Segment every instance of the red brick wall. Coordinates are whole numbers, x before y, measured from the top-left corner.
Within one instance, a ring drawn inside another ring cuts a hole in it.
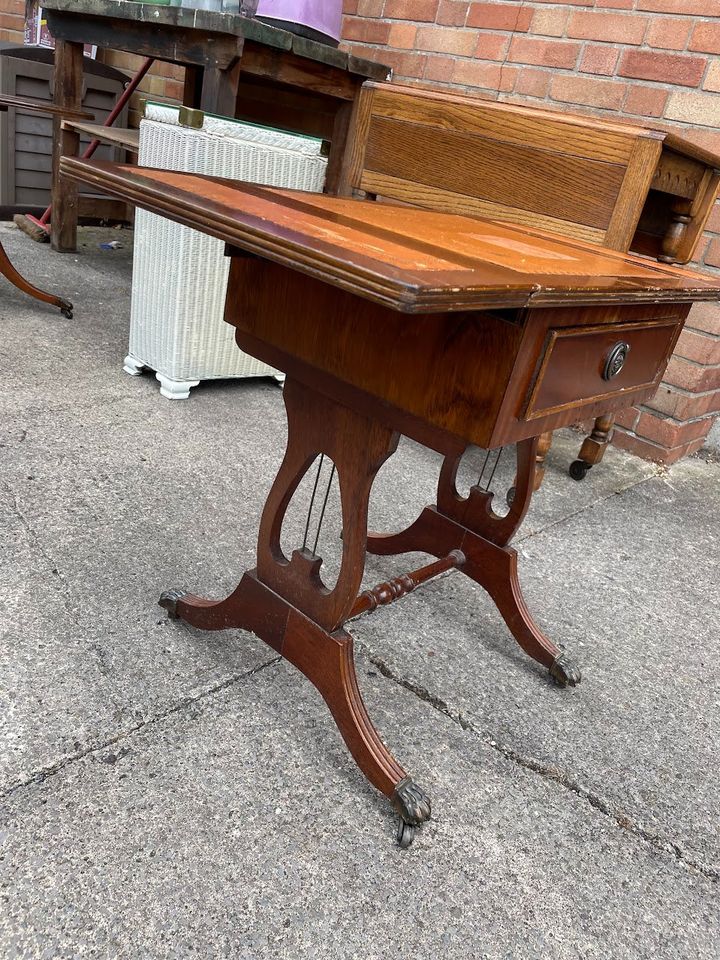
[[[481,0],[344,0],[344,45],[393,67],[396,78],[473,91],[491,98],[672,126],[693,141],[720,153],[720,0]],[[720,406],[720,305],[694,307],[657,397],[646,405],[621,415],[614,442],[643,456],[669,463],[701,447]],[[715,209],[698,252],[698,265],[720,276],[720,203]]]

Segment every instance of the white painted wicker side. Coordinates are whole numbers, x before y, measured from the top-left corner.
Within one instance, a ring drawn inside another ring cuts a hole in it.
[[[144,365],[156,371],[163,396],[175,399],[187,397],[190,386],[204,379],[276,375],[277,371],[240,351],[235,343],[234,329],[222,321],[229,269],[223,242],[138,208],[136,215],[129,352],[125,365],[127,373],[135,373]],[[236,122],[207,118],[202,131],[177,125],[174,108],[163,108],[166,119],[146,119],[141,122],[139,165],[206,174],[276,186],[319,192],[323,187],[327,163],[315,141]],[[295,142],[301,149],[289,149]]]

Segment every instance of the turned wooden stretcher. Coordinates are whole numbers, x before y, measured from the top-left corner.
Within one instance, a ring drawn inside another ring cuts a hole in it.
[[[365,708],[355,674],[352,640],[344,625],[353,615],[395,600],[437,574],[455,568],[487,590],[519,645],[561,685],[576,684],[581,674],[568,655],[540,631],[523,600],[511,540],[530,506],[539,434],[587,416],[608,413],[653,395],[693,301],[720,299],[720,284],[694,273],[571,240],[466,217],[357,200],[265,188],[202,176],[64,159],[62,173],[225,241],[232,259],[225,320],[235,327],[239,348],[286,373],[287,449],[263,511],[257,542],[257,562],[226,600],[212,601],[176,589],[159,600],[172,616],[206,630],[241,628],[252,631],[306,675],[322,694],[352,755],[369,781],[391,800],[401,817],[399,840],[404,846],[430,814],[430,801],[384,745]],[[391,535],[367,534],[368,499],[377,472],[396,447],[401,433],[444,454],[436,501],[405,531]],[[287,554],[280,548],[282,523],[297,487],[319,454],[331,459],[338,474],[342,519],[342,560],[335,584],[324,582],[322,557],[303,545]],[[493,511],[491,494],[477,486],[461,498],[454,480],[467,444],[491,447],[517,443],[517,494],[505,517]],[[436,558],[426,566],[361,592],[366,552],[383,555],[420,551]]]

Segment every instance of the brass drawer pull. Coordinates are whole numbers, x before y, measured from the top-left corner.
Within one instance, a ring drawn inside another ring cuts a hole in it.
[[[613,345],[606,358],[602,375],[603,379],[609,381],[620,373],[624,365],[631,346],[627,342],[621,341]]]

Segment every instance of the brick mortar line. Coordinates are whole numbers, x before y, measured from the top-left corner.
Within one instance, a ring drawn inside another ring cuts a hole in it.
[[[644,828],[640,824],[614,809],[610,802],[582,785],[555,766],[524,756],[512,748],[504,746],[489,734],[477,728],[474,723],[460,712],[452,709],[447,702],[432,693],[426,688],[394,673],[381,658],[373,655],[364,644],[359,644],[364,650],[370,661],[380,672],[382,676],[408,691],[472,735],[510,762],[540,776],[545,780],[556,784],[583,800],[618,827],[657,850],[674,856],[675,860],[686,870],[695,871],[714,882],[720,881],[720,870],[692,859],[684,851],[679,843]]]
[[[24,780],[11,785],[0,792],[0,801],[7,800],[23,789],[44,782],[57,774],[66,767],[90,755],[101,752],[114,744],[127,739],[144,730],[155,725],[197,703],[242,681],[283,660],[282,656],[277,656],[254,667],[250,670],[243,673],[233,675],[193,696],[185,697],[172,706],[138,723],[107,738],[101,742],[82,749],[60,760],[42,767]]]

